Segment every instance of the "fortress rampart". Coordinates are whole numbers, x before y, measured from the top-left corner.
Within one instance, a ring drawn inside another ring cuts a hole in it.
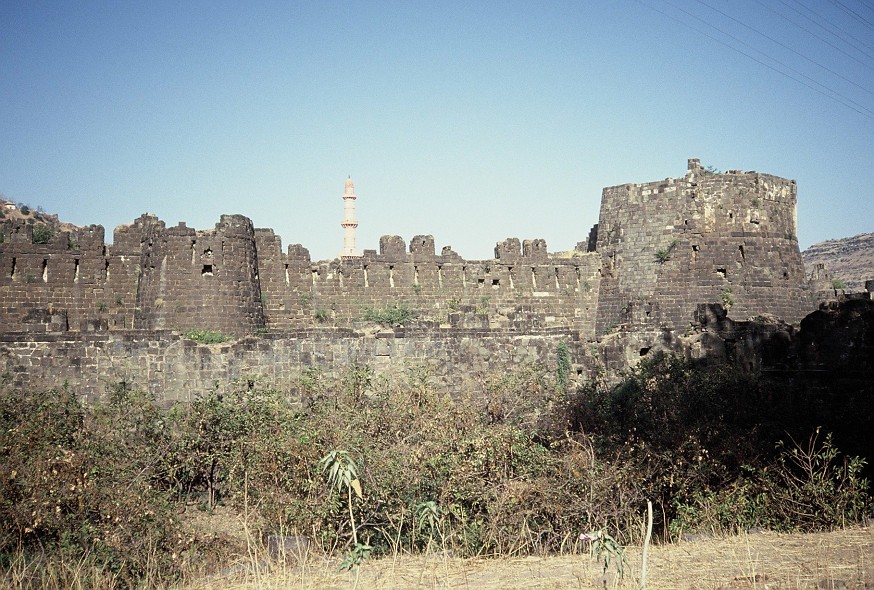
[[[682,178],[604,188],[598,224],[589,231],[579,221],[581,241],[573,251],[550,254],[544,241],[510,238],[496,244],[494,259],[464,260],[448,246],[437,252],[432,235],[414,236],[407,245],[399,236],[383,236],[377,250],[365,250],[362,256],[314,262],[305,247],[296,243],[283,250],[281,238],[269,229],[257,229],[242,215],[223,215],[213,230],[197,231],[181,223],[173,228],[149,214],[115,230],[112,245],[105,244],[103,227],[96,225],[58,234],[46,243],[35,243],[32,225],[0,221],[0,332],[7,369],[45,375],[83,371],[108,353],[143,359],[141,369],[171,388],[165,361],[153,352],[171,346],[186,352],[171,362],[176,369],[191,360],[192,379],[207,382],[216,371],[195,358],[178,336],[189,330],[218,330],[233,336],[259,335],[260,341],[226,349],[227,374],[240,373],[244,358],[283,359],[281,366],[329,363],[341,365],[382,357],[374,348],[379,330],[365,320],[370,311],[404,307],[413,317],[391,333],[399,339],[393,359],[417,358],[414,342],[420,342],[429,357],[456,364],[463,358],[494,359],[493,350],[511,359],[514,346],[544,354],[544,343],[561,340],[585,344],[617,331],[637,335],[624,356],[644,354],[664,331],[682,331],[697,323],[696,311],[701,304],[721,304],[736,319],[772,314],[794,324],[816,307],[815,292],[805,274],[796,237],[796,182],[757,172],[710,172],[693,159]],[[62,371],[49,359],[68,358],[71,369]],[[458,353],[463,341],[478,349],[476,354]],[[309,356],[301,353],[306,343],[319,343]],[[577,343],[577,360],[585,355],[584,346]]]
[[[601,257],[602,278],[595,331],[602,334],[617,325],[683,327],[698,303],[721,303],[740,319],[769,313],[793,324],[815,308],[815,301],[805,272],[796,236],[796,182],[757,172],[730,171],[718,174],[705,169],[693,158],[684,177],[639,185],[629,184],[603,189],[596,248]]]
[[[367,310],[405,304],[421,326],[512,329],[523,332],[544,327],[567,327],[590,339],[619,327],[680,328],[689,324],[698,303],[723,303],[737,318],[769,313],[794,323],[815,307],[796,239],[796,182],[757,172],[713,173],[691,159],[685,177],[643,184],[628,184],[604,189],[598,224],[572,253],[548,254],[545,241],[511,238],[497,244],[493,260],[464,260],[447,246],[437,253],[432,235],[413,236],[408,247],[399,236],[383,236],[379,251],[365,250],[361,257],[313,263],[305,247],[296,244],[283,251],[280,237],[268,229],[255,229],[243,215],[224,215],[212,231],[197,231],[182,224],[170,227],[148,214],[115,231],[113,245],[105,245],[103,227],[95,226],[56,235],[48,244],[33,244],[32,226],[8,226],[0,247],[0,320],[4,332],[27,332],[212,329],[238,336],[260,331],[325,326],[351,326],[363,318]]]

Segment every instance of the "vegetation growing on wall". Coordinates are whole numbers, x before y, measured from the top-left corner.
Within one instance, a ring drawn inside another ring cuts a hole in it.
[[[403,324],[409,321],[413,318],[413,312],[406,303],[400,302],[395,302],[394,304],[378,309],[370,307],[366,308],[363,317],[364,321],[369,321],[388,326],[395,327]]]
[[[32,240],[34,244],[48,244],[56,234],[55,230],[51,226],[44,224],[37,224],[33,226]]]
[[[220,331],[214,330],[194,329],[186,332],[184,337],[202,344],[216,344],[226,342],[232,339],[232,337]]]
[[[664,264],[671,259],[673,252],[679,244],[679,240],[673,239],[666,247],[656,250],[655,255],[656,261],[660,264]]]

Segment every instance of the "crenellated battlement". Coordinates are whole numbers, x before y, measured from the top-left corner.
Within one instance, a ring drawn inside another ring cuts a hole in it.
[[[399,236],[382,236],[377,250],[315,263],[304,245],[292,244],[283,252],[282,239],[269,229],[255,229],[248,217],[224,214],[212,230],[198,231],[183,223],[170,227],[150,213],[114,230],[112,245],[104,244],[104,229],[97,225],[59,233],[43,243],[34,237],[34,226],[3,221],[0,257],[0,321],[4,332],[35,332],[210,329],[238,335],[269,330],[356,326],[372,311],[400,305],[411,312],[415,325],[425,329],[465,329],[498,328],[522,333],[560,327],[590,340],[620,327],[681,328],[692,322],[698,303],[721,303],[739,317],[769,313],[794,322],[813,309],[813,296],[805,276],[796,237],[796,182],[758,172],[713,172],[691,158],[684,177],[640,184],[625,184],[603,189],[599,222],[591,231],[578,220],[580,241],[575,250],[549,254],[545,240],[510,238],[497,242],[492,260],[465,260],[447,245],[438,250],[433,235],[415,235],[407,242]]]

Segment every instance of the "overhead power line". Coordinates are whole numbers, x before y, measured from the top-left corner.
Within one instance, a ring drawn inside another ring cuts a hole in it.
[[[843,31],[839,29],[837,33],[821,24],[813,19],[796,10],[800,14],[815,24],[843,41],[864,55],[869,58],[874,59],[874,55],[868,52],[872,49],[869,44],[857,38],[847,31]],[[827,24],[830,24],[827,18],[805,5],[798,0],[794,2]],[[846,38],[852,39],[854,43],[850,43]],[[781,1],[784,5],[789,6],[782,0]]]
[[[708,4],[703,0],[696,0],[701,4],[763,37],[797,55],[803,59],[825,70],[858,88],[874,96],[874,92],[866,88],[828,67],[814,60],[783,43],[730,15]]]
[[[712,40],[717,42],[765,67],[806,87],[870,119],[874,119],[874,111],[837,91],[824,85],[803,73],[755,48],[733,35],[722,30],[703,19],[665,0],[663,1],[673,8],[703,23],[711,28],[773,61],[795,75],[780,69],[718,38],[648,3],[644,0],[638,0],[638,2],[672,20]],[[804,81],[809,79],[810,83]]]
[[[865,25],[869,28],[874,29],[874,23],[860,15],[856,12],[838,0],[832,0],[833,4],[837,5],[839,7],[847,14],[852,18]]]
[[[808,28],[794,21],[778,11],[769,6],[760,0],[754,0],[761,6],[800,29],[848,57],[861,65],[874,71],[874,66],[861,60],[830,41],[824,38]],[[793,7],[784,2],[780,2],[806,19],[811,20]],[[828,33],[833,34],[818,23],[815,23]],[[874,56],[870,56],[873,60]]]

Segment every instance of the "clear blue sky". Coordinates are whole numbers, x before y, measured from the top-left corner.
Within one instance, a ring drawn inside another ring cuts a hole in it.
[[[76,224],[101,223],[111,241],[112,229],[150,211],[172,226],[181,220],[198,229],[211,229],[222,213],[241,213],[282,236],[283,244],[303,243],[316,259],[333,258],[342,249],[342,185],[349,174],[357,185],[358,249],[377,249],[380,234],[433,234],[438,249],[447,244],[468,259],[492,257],[495,243],[508,237],[545,238],[550,251],[572,249],[596,222],[602,187],[682,176],[689,156],[720,169],[758,170],[798,180],[801,248],[817,241],[874,231],[874,8],[873,0],[634,0],[536,3],[530,2],[115,2],[3,0],[0,4],[0,191],[8,199],[40,207]]]

